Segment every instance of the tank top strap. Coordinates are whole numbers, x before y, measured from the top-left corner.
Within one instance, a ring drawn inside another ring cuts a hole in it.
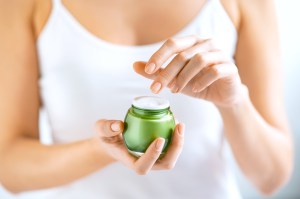
[[[62,5],[62,4],[61,0],[52,0],[52,4],[53,10],[55,10],[61,7]]]

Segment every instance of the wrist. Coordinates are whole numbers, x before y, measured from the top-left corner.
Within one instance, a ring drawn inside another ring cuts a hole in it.
[[[110,164],[116,162],[116,160],[111,157],[105,150],[102,145],[101,145],[98,137],[94,137],[90,139],[89,138],[89,143],[93,156],[94,159],[96,163],[102,166],[104,164]]]
[[[218,106],[217,104],[217,107],[221,113],[231,113],[236,112],[242,109],[243,109],[248,106],[251,102],[248,89],[247,86],[246,86],[242,84],[240,87],[240,91],[237,98],[233,102],[228,105],[224,106]]]

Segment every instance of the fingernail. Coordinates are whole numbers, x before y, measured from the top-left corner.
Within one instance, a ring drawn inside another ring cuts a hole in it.
[[[155,67],[156,67],[154,63],[151,63],[146,66],[145,71],[146,73],[151,74],[155,71]]]
[[[157,140],[156,145],[157,146],[155,146],[158,151],[161,151],[164,145],[165,141],[165,139],[161,138]]]
[[[120,131],[121,127],[120,129],[120,122],[115,122],[111,124],[111,127],[112,131],[116,132]]]
[[[184,135],[184,131],[185,127],[183,124],[180,124],[179,129],[177,130],[179,135],[182,136]]]
[[[159,82],[155,82],[151,87],[151,89],[154,93],[158,93],[160,90],[162,86],[163,85]]]
[[[169,86],[170,86],[171,89],[173,89],[173,87],[174,87],[176,82],[175,79],[173,79]]]

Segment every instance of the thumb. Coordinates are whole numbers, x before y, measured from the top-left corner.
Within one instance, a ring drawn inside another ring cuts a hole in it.
[[[145,67],[147,63],[148,62],[137,61],[139,62],[135,62],[133,65],[133,69],[134,67],[135,72],[142,76],[147,78],[150,79],[154,80],[158,75],[161,71],[162,69],[157,70],[154,74],[149,74],[145,72]]]
[[[118,135],[122,133],[124,128],[124,125],[122,121],[112,120],[99,120],[98,122],[97,120],[95,127],[96,131],[100,137],[112,137]]]

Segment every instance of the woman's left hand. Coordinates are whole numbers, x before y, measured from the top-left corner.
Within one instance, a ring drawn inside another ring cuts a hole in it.
[[[189,36],[180,38],[167,40],[161,47],[160,49],[153,54],[147,63],[143,62],[138,62],[134,63],[134,68],[136,72],[143,76],[154,80],[151,86],[152,93],[158,94],[163,88],[168,87],[174,93],[179,93],[181,92],[192,97],[204,99],[212,102],[221,107],[226,107],[236,103],[244,96],[245,87],[241,82],[236,65],[233,62],[229,57],[227,57],[216,47],[211,39],[202,40],[196,36]],[[173,56],[175,56],[165,68],[162,68],[163,64],[169,60]]]

